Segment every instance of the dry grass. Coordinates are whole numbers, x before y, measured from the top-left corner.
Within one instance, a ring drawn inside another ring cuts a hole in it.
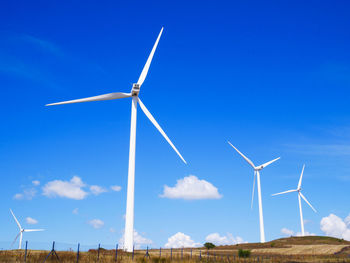
[[[208,251],[203,248],[192,249],[172,249],[172,255],[170,249],[162,249],[161,258],[159,255],[159,250],[149,250],[150,258],[145,257],[146,250],[140,250],[136,251],[133,260],[131,254],[118,250],[118,261],[115,260],[115,250],[109,250],[101,249],[99,260],[97,260],[97,250],[91,250],[88,252],[80,252],[79,263],[110,263],[114,262],[123,263],[141,263],[146,262],[153,263],[202,263],[220,262],[224,263],[249,262],[264,262],[268,263],[277,262],[327,262],[331,263],[340,262],[350,262],[350,242],[338,239],[323,237],[295,237],[290,238],[280,239],[262,244],[258,243],[243,244],[231,246],[225,246],[217,247]],[[10,250],[8,251],[0,251],[0,262],[13,263],[24,262],[24,250]],[[50,251],[41,251],[29,250],[27,257],[27,263],[37,263],[42,262]],[[76,262],[76,252],[57,251],[61,263],[72,263]],[[238,259],[238,249],[248,249],[252,251],[250,259]],[[51,256],[46,262],[58,262],[56,258]]]

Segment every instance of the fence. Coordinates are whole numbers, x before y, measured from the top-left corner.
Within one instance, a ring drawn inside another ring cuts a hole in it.
[[[27,240],[24,245],[24,249],[18,250],[4,250],[0,251],[0,262],[11,262],[38,263],[53,262],[72,263],[97,262],[101,263],[116,262],[153,262],[157,263],[178,262],[201,262],[205,263],[218,262],[224,263],[249,262],[340,262],[350,262],[349,256],[343,255],[266,255],[251,254],[244,257],[239,257],[237,250],[219,249],[212,249],[208,250],[203,248],[167,248],[151,249],[147,248],[142,250],[135,250],[131,253],[127,253],[118,247],[118,243],[113,249],[112,246],[102,246],[99,244],[93,248],[87,249],[86,245],[82,247],[78,242],[75,248],[70,248],[63,250],[57,250],[55,241],[48,250],[39,250],[31,249]]]

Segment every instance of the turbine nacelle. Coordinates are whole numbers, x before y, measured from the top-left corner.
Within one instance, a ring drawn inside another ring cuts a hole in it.
[[[138,95],[140,91],[140,85],[136,83],[134,83],[131,91],[131,95],[134,96],[138,96]]]

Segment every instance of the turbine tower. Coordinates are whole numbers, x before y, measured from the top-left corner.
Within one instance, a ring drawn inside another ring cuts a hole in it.
[[[20,237],[19,244],[18,250],[19,249],[21,249],[22,241],[23,237],[23,233],[25,232],[29,232],[44,231],[44,229],[23,229],[20,224],[16,217],[15,216],[12,210],[10,208],[10,211],[16,223],[19,228],[19,232],[12,243],[11,246],[12,247],[14,243],[15,243],[18,238],[19,237]]]
[[[317,212],[314,208],[306,198],[301,192],[302,189],[301,188],[303,174],[305,166],[304,164],[303,166],[299,181],[297,188],[298,189],[289,190],[282,192],[274,194],[271,195],[274,196],[289,193],[293,192],[297,192],[298,194],[298,199],[300,215],[301,228],[301,232],[302,236],[305,236],[304,228],[304,224],[302,210],[301,202],[301,198],[310,206],[315,213]]]
[[[140,88],[142,85],[146,77],[154,54],[163,31],[163,28],[162,28],[154,45],[143,69],[137,83],[134,83],[130,93],[111,93],[85,98],[67,101],[49,104],[45,105],[48,106],[75,103],[95,101],[109,100],[125,98],[132,98],[131,109],[131,117],[130,140],[129,156],[128,179],[127,193],[126,218],[124,240],[124,249],[128,252],[132,252],[134,243],[133,239],[134,225],[134,193],[135,171],[135,158],[136,136],[137,103],[139,104],[141,109],[170,145],[186,165],[186,162],[177,149],[142,102],[139,97]]]
[[[260,242],[263,243],[265,242],[264,221],[263,220],[263,211],[261,194],[260,173],[261,170],[272,163],[281,158],[279,157],[273,160],[258,166],[255,166],[251,160],[249,159],[244,155],[234,146],[228,141],[229,144],[252,166],[254,170],[254,177],[252,195],[251,207],[253,203],[254,194],[255,182],[255,176],[257,179],[257,184],[259,209],[259,213],[260,233]]]

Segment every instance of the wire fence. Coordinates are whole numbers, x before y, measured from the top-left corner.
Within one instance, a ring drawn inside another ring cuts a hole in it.
[[[43,250],[34,248],[26,241],[23,245],[23,249],[0,250],[0,262],[12,262],[37,263],[41,262],[84,263],[97,262],[101,263],[116,262],[153,262],[157,263],[178,262],[186,262],[190,263],[199,262],[207,263],[216,262],[228,263],[257,262],[329,262],[350,262],[350,252],[341,254],[327,255],[289,255],[255,254],[246,249],[244,254],[237,250],[219,249],[191,248],[150,248],[134,250],[130,253],[126,252],[119,248],[118,243],[114,246],[110,245],[82,246],[79,243],[75,245],[57,242],[53,242],[50,246],[46,245],[47,249]],[[38,247],[39,244],[32,243]]]

